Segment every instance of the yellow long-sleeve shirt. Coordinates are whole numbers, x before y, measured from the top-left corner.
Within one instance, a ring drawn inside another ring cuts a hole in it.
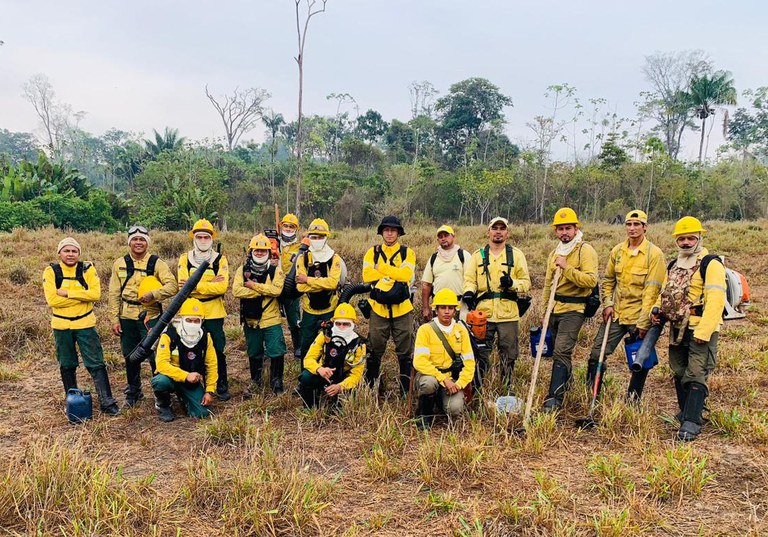
[[[243,266],[239,266],[237,270],[233,283],[233,296],[240,299],[253,299],[263,297],[262,307],[264,308],[260,319],[246,319],[249,326],[254,328],[258,327],[264,329],[281,324],[281,315],[277,298],[280,294],[282,290],[285,278],[284,274],[280,266],[276,266],[274,274],[271,278],[268,274],[265,283],[254,282],[255,287],[253,289],[246,287],[243,272]]]
[[[475,292],[478,297],[488,292],[501,292],[500,281],[502,276],[508,269],[505,248],[499,255],[495,255],[489,251],[488,269],[489,273],[487,278],[483,258],[483,249],[478,249],[472,254],[471,269],[465,271],[464,292]],[[477,310],[487,313],[489,322],[503,322],[519,320],[519,311],[516,301],[502,298],[488,298],[477,303]],[[512,272],[510,276],[513,280],[513,290],[520,294],[528,293],[531,287],[531,283],[526,259],[522,251],[512,246],[513,262]],[[490,290],[487,284],[490,279]]]
[[[588,297],[598,282],[598,256],[593,247],[587,243],[582,243],[573,250],[566,258],[566,269],[562,271],[555,294],[569,297]],[[554,250],[548,257],[543,294],[544,305],[548,302],[551,290],[552,281],[556,267],[555,262],[557,256]],[[559,314],[569,312],[584,312],[585,303],[573,303],[561,302],[556,299],[554,313]]]
[[[383,244],[378,247],[372,247],[364,254],[362,276],[364,283],[373,283],[386,278],[398,282],[402,282],[409,286],[413,284],[415,277],[416,257],[413,249],[407,248],[405,259],[401,259],[400,252],[401,246],[397,242],[391,246]],[[399,304],[385,305],[369,298],[369,302],[373,311],[379,316],[396,318],[407,314],[414,309],[410,298]],[[379,255],[376,260],[375,248],[380,248],[383,255]],[[394,265],[388,262],[394,258]]]
[[[650,313],[659,296],[666,272],[663,251],[645,238],[636,249],[630,248],[628,239],[614,246],[610,254],[601,288],[602,303],[604,307],[614,307],[614,316],[621,325],[635,325],[640,329],[647,330],[650,326]]]
[[[205,319],[216,319],[225,318],[227,314],[223,298],[226,293],[229,283],[229,277],[228,262],[226,256],[221,256],[218,274],[215,274],[213,270],[213,260],[206,270],[200,281],[190,295],[191,298],[196,298],[203,303]],[[188,270],[188,257],[189,253],[184,253],[179,259],[177,276],[180,288],[196,269],[195,266]],[[224,276],[224,280],[220,282],[211,283],[211,280],[218,275]]]
[[[428,323],[418,327],[414,349],[413,366],[418,372],[424,375],[434,376],[443,386],[445,380],[451,378],[451,371],[445,372],[439,370],[450,368],[453,361],[439,337],[435,332],[433,327]],[[456,383],[462,389],[472,382],[475,372],[475,361],[471,345],[470,336],[465,326],[460,323],[455,323],[449,334],[444,334],[452,349],[463,362],[463,366]]]
[[[83,277],[88,287],[86,290],[76,279],[76,266],[70,267],[61,262],[62,273],[64,277],[60,288],[67,290],[69,296],[65,297],[57,295],[54,269],[50,266],[46,267],[43,273],[43,288],[47,304],[52,308],[51,327],[57,330],[82,329],[94,327],[97,321],[93,312],[93,304],[101,298],[101,290],[100,281],[95,267],[91,265],[83,271]]]
[[[364,357],[366,353],[366,348],[365,344],[361,344],[355,351],[353,357],[347,356],[344,366],[344,371],[349,373],[346,377],[339,385],[343,390],[349,390],[358,385],[361,379],[365,365]],[[312,374],[317,374],[317,370],[322,366],[324,339],[324,334],[320,333],[315,339],[309,349],[303,363],[305,368]]]
[[[176,382],[185,382],[186,378],[189,373],[180,367],[179,354],[178,347],[172,350],[170,337],[164,332],[160,338],[156,355],[156,373],[166,375]],[[218,378],[217,357],[211,336],[207,333],[207,343],[205,359],[205,372],[204,379],[206,392],[215,393]]]
[[[713,332],[718,332],[722,322],[722,316],[725,305],[727,288],[726,283],[725,268],[723,264],[717,261],[711,261],[707,268],[706,281],[702,280],[701,271],[697,270],[692,277],[688,292],[688,297],[694,307],[703,306],[702,316],[691,315],[687,326],[693,330],[693,337],[703,341],[709,341]],[[709,253],[704,247],[696,259],[700,260]],[[654,306],[661,308],[661,295]],[[667,283],[668,278],[667,273],[662,284],[662,290]]]
[[[341,259],[338,254],[334,254],[327,272],[326,276],[319,275],[314,277],[313,272],[313,261],[311,252],[307,252],[298,258],[296,268],[296,275],[303,274],[308,276],[307,281],[305,284],[297,283],[297,290],[303,293],[301,300],[301,306],[303,310],[309,313],[317,315],[332,312],[335,308],[338,302],[338,295],[337,291],[341,277]],[[330,299],[329,306],[324,308],[313,308],[311,302],[309,294],[323,292],[330,293]],[[310,273],[307,272],[307,267],[305,267],[305,259],[310,271]]]
[[[156,303],[145,307],[139,304],[138,288],[142,280],[150,274],[146,274],[146,268],[151,254],[147,253],[142,260],[133,259],[135,270],[130,280],[126,284],[121,295],[120,291],[127,277],[126,261],[124,257],[117,258],[113,264],[109,283],[108,294],[109,320],[113,324],[117,324],[120,319],[138,319],[139,315],[143,309],[147,310],[150,320],[160,315],[160,304]],[[155,265],[155,275],[164,287],[153,292],[154,299],[159,302],[175,295],[178,290],[178,284],[169,267],[164,261],[158,259]]]
[[[291,268],[293,262],[296,256],[298,255],[301,244],[299,241],[294,243],[287,246],[283,245],[280,258],[281,262],[282,269],[284,274],[288,274]]]

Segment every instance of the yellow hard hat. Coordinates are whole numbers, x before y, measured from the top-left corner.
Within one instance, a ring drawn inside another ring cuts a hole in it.
[[[432,307],[443,306],[451,306],[458,307],[459,304],[457,294],[450,290],[446,288],[439,291],[435,294],[432,300]]]
[[[307,235],[316,234],[327,236],[331,235],[330,234],[330,229],[328,223],[324,220],[320,218],[316,218],[311,222],[309,227],[307,230]]]
[[[184,302],[178,312],[178,316],[194,316],[204,318],[204,307],[202,303],[198,299],[192,298],[187,298]]]
[[[353,322],[357,322],[357,316],[355,308],[351,304],[347,303],[340,303],[336,308],[333,315],[332,320],[335,321],[340,319],[344,319],[349,320]]]
[[[272,246],[270,241],[262,232],[261,234],[254,236],[251,240],[249,244],[249,249],[254,250],[271,250]]]
[[[551,226],[556,227],[559,225],[564,225],[569,224],[580,225],[576,212],[571,208],[567,207],[563,207],[556,212]]]
[[[625,222],[639,222],[644,224],[648,224],[648,216],[644,211],[640,210],[633,210],[628,212],[625,218]]]
[[[684,216],[676,222],[673,232],[673,237],[677,237],[681,235],[689,234],[702,233],[702,234],[706,232],[701,223],[697,218],[690,216]]]
[[[299,221],[296,215],[292,213],[288,213],[283,216],[283,217],[280,223],[283,224],[291,224],[297,227],[298,230],[299,226],[300,228]]]
[[[138,297],[141,297],[148,293],[153,292],[162,288],[163,286],[161,282],[154,276],[150,275],[142,279],[138,287]],[[154,300],[148,304],[152,304],[156,302],[156,300]]]
[[[201,219],[196,221],[193,227],[189,233],[190,238],[194,238],[195,233],[200,232],[206,232],[210,234],[212,238],[216,238],[216,231],[210,221],[206,219]]]

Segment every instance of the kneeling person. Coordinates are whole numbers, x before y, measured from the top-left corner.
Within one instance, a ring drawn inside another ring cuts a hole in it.
[[[168,422],[173,421],[175,417],[171,408],[171,393],[175,391],[183,403],[189,416],[200,418],[208,417],[210,413],[208,406],[212,403],[218,377],[216,352],[211,335],[203,325],[204,317],[204,306],[198,299],[186,299],[179,311],[180,322],[177,329],[171,325],[160,338],[156,358],[156,373],[151,382],[156,398],[156,405],[161,421]]]
[[[329,333],[320,332],[314,340],[304,358],[304,369],[299,378],[299,392],[306,406],[310,408],[317,406],[322,394],[335,399],[341,392],[351,390],[359,384],[363,374],[366,352],[366,346],[362,337],[355,332],[356,312],[352,304],[342,303],[336,308],[332,319],[333,325]]]
[[[416,337],[413,362],[415,368],[419,399],[416,415],[416,423],[419,428],[429,428],[434,418],[432,414],[436,396],[441,395],[443,408],[449,418],[456,418],[462,413],[464,405],[464,396],[463,389],[472,382],[475,372],[475,361],[468,331],[464,325],[455,321],[455,313],[459,304],[457,295],[449,289],[443,289],[434,296],[432,304],[436,311],[436,318],[419,328]]]

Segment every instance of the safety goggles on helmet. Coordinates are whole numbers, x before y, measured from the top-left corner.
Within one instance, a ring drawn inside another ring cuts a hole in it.
[[[143,226],[139,225],[134,225],[128,229],[128,235],[131,235],[135,233],[147,234],[149,233],[147,228]]]

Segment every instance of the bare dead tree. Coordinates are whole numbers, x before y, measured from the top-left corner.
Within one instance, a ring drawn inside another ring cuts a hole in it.
[[[57,148],[56,132],[56,113],[55,93],[53,87],[47,77],[42,74],[36,74],[31,77],[29,81],[23,85],[23,96],[31,103],[42,123],[47,137],[47,145],[52,153]]]
[[[243,90],[236,89],[230,94],[226,94],[218,98],[210,93],[206,84],[205,92],[221,119],[224,126],[228,150],[232,151],[237,145],[241,137],[259,124],[263,114],[262,104],[272,96],[266,90],[258,88],[250,88]]]
[[[297,62],[299,79],[298,100],[298,111],[296,141],[296,156],[297,160],[295,213],[299,218],[301,215],[301,189],[303,169],[302,165],[303,133],[302,129],[303,117],[303,80],[304,54],[307,34],[310,20],[316,15],[325,12],[327,0],[295,0],[295,14],[297,38],[297,56],[293,59]],[[302,22],[302,5],[306,6],[304,17]]]

